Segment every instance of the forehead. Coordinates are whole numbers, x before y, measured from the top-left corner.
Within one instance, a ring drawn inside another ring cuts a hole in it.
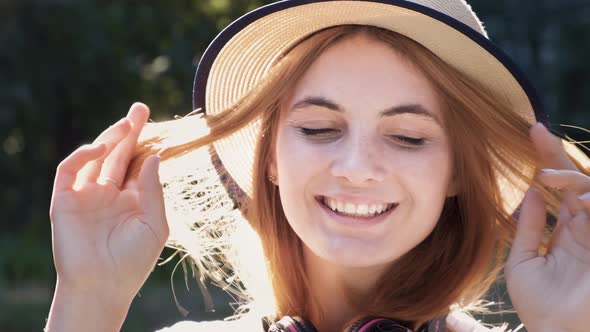
[[[325,50],[311,65],[296,84],[289,98],[289,107],[304,98],[320,96],[336,101],[347,109],[381,110],[402,104],[420,104],[436,114],[440,113],[440,107],[437,95],[431,83],[417,66],[412,63],[398,52],[393,46],[363,34],[356,34],[339,41]]]

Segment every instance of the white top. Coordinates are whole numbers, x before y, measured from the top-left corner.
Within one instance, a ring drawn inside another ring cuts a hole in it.
[[[201,322],[187,321],[182,321],[168,327],[155,332],[203,332],[214,331],[218,332],[255,331],[262,331],[262,321],[258,318],[245,316],[239,320],[229,321],[205,321]],[[484,326],[478,321],[466,314],[461,312],[455,311],[448,315],[446,321],[448,327],[454,332],[510,332],[506,328],[500,327],[488,328]],[[520,327],[512,331],[516,332],[520,330]]]

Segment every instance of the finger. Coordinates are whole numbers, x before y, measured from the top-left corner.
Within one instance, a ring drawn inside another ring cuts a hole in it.
[[[551,134],[544,125],[540,123],[537,123],[530,128],[530,136],[536,149],[538,152],[541,159],[541,168],[560,169],[577,170],[576,166],[569,158],[561,143],[561,139]]]
[[[542,169],[537,176],[540,182],[549,187],[559,189],[563,191],[563,200],[562,204],[566,205],[572,215],[585,208],[579,200],[577,196],[585,192],[590,191],[590,177],[578,171],[568,170],[562,170]]]
[[[541,194],[536,189],[530,188],[526,194],[522,206],[519,220],[518,220],[516,233],[508,259],[509,265],[513,266],[536,257],[539,255],[538,250],[542,242],[546,220],[546,216],[545,203]]]
[[[114,124],[110,126],[105,130],[95,139],[94,143],[100,143],[105,142],[107,146],[109,145],[108,141],[112,141],[112,136],[117,134],[126,133],[131,127],[131,123],[127,117],[121,119]]]
[[[572,217],[570,212],[568,208],[565,204],[562,204],[558,212],[556,224],[551,235],[551,237],[547,247],[549,253],[551,252],[553,247],[563,241],[564,238],[562,234],[565,228],[565,224],[566,224],[570,221]]]
[[[77,175],[79,170],[90,161],[103,155],[105,151],[105,144],[94,144],[90,145],[85,145],[79,148],[67,157],[58,165],[54,182],[54,192],[66,190],[71,190],[75,184]]]
[[[584,211],[580,211],[575,214],[569,222],[568,225],[570,227],[573,236],[578,245],[587,250],[590,250],[590,220],[588,214]]]
[[[144,160],[139,175],[138,189],[140,190],[142,207],[145,215],[150,217],[146,218],[146,220],[163,243],[167,240],[169,231],[166,219],[164,199],[163,196],[163,189],[160,181],[159,172],[160,157],[153,155]]]
[[[570,170],[541,169],[538,175],[539,180],[544,184],[549,187],[564,190],[569,190],[579,194],[590,191],[590,177],[578,171]]]
[[[132,177],[125,183],[124,188],[126,190],[138,191],[139,189],[138,181],[137,177]]]
[[[559,253],[574,257],[579,261],[590,265],[590,220],[587,213],[582,210],[573,216],[569,215],[569,212],[565,213],[567,220],[560,217],[560,219],[566,222],[560,222],[559,228],[560,232],[557,236],[552,235],[552,245],[549,251],[559,255]]]
[[[576,215],[579,212],[584,210],[585,208],[581,201],[580,201],[577,193],[569,191],[566,191],[563,196],[562,204],[565,204],[569,211],[572,216]]]
[[[112,180],[119,188],[123,187],[123,183],[129,162],[133,155],[137,142],[138,137],[149,116],[149,110],[146,105],[139,103],[134,103],[131,107],[127,117],[130,121],[132,125],[131,130],[124,140],[117,144],[110,155],[105,160],[100,175],[101,178],[107,178]]]
[[[95,139],[94,143],[105,143],[106,151],[102,157],[93,161],[88,164],[79,172],[78,181],[80,183],[96,182],[101,170],[104,161],[119,142],[126,137],[131,128],[131,124],[127,118],[123,118],[116,123],[112,125],[104,131]]]
[[[558,213],[557,220],[560,223],[564,223],[569,221],[572,217],[572,215],[569,209],[564,205],[562,205]]]

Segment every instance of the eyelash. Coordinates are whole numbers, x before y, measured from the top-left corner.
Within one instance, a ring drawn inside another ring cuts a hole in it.
[[[316,129],[299,127],[298,129],[303,135],[308,136],[316,136],[336,131],[335,129],[327,128],[322,128]]]
[[[336,129],[326,128],[320,128],[316,129],[308,128],[298,127],[299,132],[305,136],[318,136],[326,134],[337,131]],[[406,144],[416,147],[422,146],[425,142],[425,138],[414,138],[405,136],[395,135],[391,135],[390,137],[394,138],[403,142]]]

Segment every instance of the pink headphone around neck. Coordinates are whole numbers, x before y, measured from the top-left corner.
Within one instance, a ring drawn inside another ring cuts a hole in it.
[[[400,323],[400,322],[393,319],[381,317],[367,317],[358,321],[352,325],[348,332],[414,332]],[[308,321],[299,317],[295,317],[285,316],[280,320],[270,325],[265,324],[265,330],[268,332],[318,332],[316,328]],[[419,328],[416,332],[445,332],[446,330],[445,318],[439,318],[427,322]]]

